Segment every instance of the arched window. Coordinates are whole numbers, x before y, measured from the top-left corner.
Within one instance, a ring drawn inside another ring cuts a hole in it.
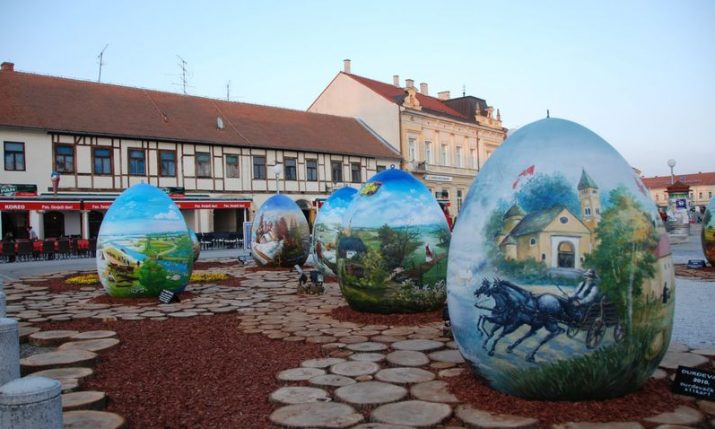
[[[558,248],[558,268],[575,268],[575,250],[573,244],[569,242],[565,241],[559,243]]]

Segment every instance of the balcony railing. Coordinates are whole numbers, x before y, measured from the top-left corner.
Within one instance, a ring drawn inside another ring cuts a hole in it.
[[[473,168],[469,168],[439,165],[427,163],[426,161],[414,162],[407,163],[407,170],[416,173],[430,174],[447,175],[454,176],[452,175],[467,176],[476,176],[478,170]]]

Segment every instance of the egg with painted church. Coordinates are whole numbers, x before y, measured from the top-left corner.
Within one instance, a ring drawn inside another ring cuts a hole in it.
[[[342,225],[343,217],[349,205],[357,193],[357,189],[350,187],[343,187],[332,193],[324,202],[318,211],[313,228],[313,239],[312,248],[318,264],[323,271],[328,274],[334,275],[336,270],[337,241]]]
[[[449,255],[447,299],[454,337],[464,358],[494,389],[525,398],[543,400],[582,400],[615,397],[639,388],[656,368],[665,353],[671,337],[674,305],[674,276],[669,242],[656,207],[639,177],[615,149],[592,131],[571,121],[549,118],[524,126],[512,134],[485,164],[471,187],[455,227]]]
[[[450,234],[449,227],[438,203],[426,187],[409,173],[392,168],[376,174],[363,185],[345,213],[337,247],[337,273],[342,293],[349,305],[357,311],[381,313],[398,313],[421,312],[442,308],[446,295],[445,281]]]
[[[701,241],[704,255],[712,266],[715,266],[715,198],[712,198],[706,208],[702,224]]]
[[[192,241],[184,219],[179,209],[167,194],[154,186],[142,183],[131,186],[117,197],[108,210],[102,222],[97,239],[97,269],[100,280],[107,293],[113,297],[131,297],[158,296],[162,290],[169,290],[176,293],[183,291],[190,279],[193,266]]]
[[[255,214],[251,231],[251,254],[258,265],[269,266],[291,267],[304,264],[309,254],[310,235],[308,222],[300,208],[293,200],[282,194],[276,194],[267,199]]]

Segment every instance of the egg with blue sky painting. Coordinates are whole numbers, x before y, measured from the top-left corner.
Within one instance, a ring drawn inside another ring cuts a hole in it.
[[[119,195],[109,208],[101,224],[97,240],[97,268],[100,280],[108,294],[114,297],[130,297],[157,296],[165,289],[174,292],[182,292],[191,277],[193,263],[192,242],[184,219],[180,211],[171,198],[155,186],[143,183],[134,185]]]
[[[428,311],[442,308],[446,294],[445,281],[450,232],[445,216],[438,203],[427,188],[409,173],[394,168],[382,171],[371,178],[363,185],[343,216],[343,222],[337,243],[337,273],[343,295],[350,306],[358,311],[381,313],[404,313]]]
[[[602,138],[581,125],[564,119],[548,118],[529,124],[514,132],[488,160],[473,183],[463,205],[450,247],[448,275],[448,304],[454,337],[463,356],[492,387],[507,393],[531,399],[562,400],[600,399],[618,396],[639,388],[651,375],[666,352],[672,330],[674,303],[674,275],[668,236],[649,193],[631,166]]]

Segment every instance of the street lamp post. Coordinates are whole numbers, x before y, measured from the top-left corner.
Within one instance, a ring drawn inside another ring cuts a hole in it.
[[[273,167],[273,172],[275,176],[276,184],[276,193],[278,194],[280,193],[279,184],[279,177],[281,173],[282,167],[281,163],[276,163]]]
[[[673,159],[669,159],[667,162],[668,166],[670,167],[671,175],[671,185],[674,184],[674,174],[673,170],[675,165],[676,165],[676,161]]]

